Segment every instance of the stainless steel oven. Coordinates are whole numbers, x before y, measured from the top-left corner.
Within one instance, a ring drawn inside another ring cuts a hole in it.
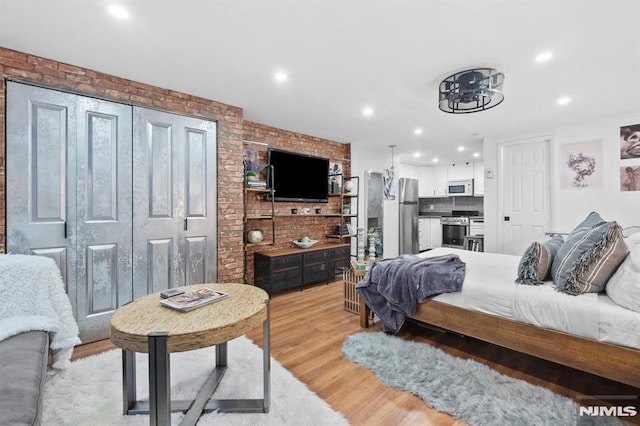
[[[442,217],[440,222],[442,229],[442,246],[463,249],[464,247],[463,241],[465,236],[469,234],[469,217]]]
[[[443,216],[440,221],[442,229],[442,246],[455,248],[464,249],[464,237],[470,234],[470,217],[479,217],[480,212],[476,210],[453,210],[451,216]]]

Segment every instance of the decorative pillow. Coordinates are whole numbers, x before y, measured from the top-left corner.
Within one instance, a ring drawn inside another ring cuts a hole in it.
[[[520,284],[535,285],[543,284],[544,280],[548,278],[554,258],[558,250],[565,240],[560,236],[554,236],[556,237],[542,243],[534,242],[526,249],[520,261],[518,268],[518,276],[515,282]]]
[[[572,233],[579,230],[584,228],[589,229],[596,225],[597,225],[602,223],[606,221],[602,218],[600,216],[597,212],[591,212],[572,232]]]
[[[560,248],[553,262],[551,271],[553,280],[558,290],[568,294],[575,295],[590,292],[596,293],[604,290],[606,283],[627,255],[628,249],[625,243],[620,226],[615,222],[603,222],[591,227],[584,226],[592,217],[593,213],[586,220],[572,231]]]
[[[606,286],[606,292],[610,299],[618,305],[640,313],[640,231],[624,239],[630,250],[628,255],[609,280]]]

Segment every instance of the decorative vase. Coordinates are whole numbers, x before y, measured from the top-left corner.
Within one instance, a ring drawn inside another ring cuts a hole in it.
[[[247,232],[247,240],[248,242],[253,244],[258,243],[263,241],[264,237],[264,233],[262,230],[258,229],[254,229]]]
[[[376,259],[375,240],[375,235],[373,234],[369,234],[369,261],[373,263]]]
[[[363,262],[365,257],[365,229],[363,228],[358,228],[357,231],[357,261],[359,262]]]
[[[352,193],[355,188],[355,182],[354,182],[351,180],[344,182],[344,191],[347,193]]]

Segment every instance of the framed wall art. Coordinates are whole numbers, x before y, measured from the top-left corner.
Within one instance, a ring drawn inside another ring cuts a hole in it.
[[[598,187],[602,187],[603,183],[603,145],[601,140],[595,141],[582,142],[565,144],[561,145],[560,153],[561,167],[561,189],[581,189]]]

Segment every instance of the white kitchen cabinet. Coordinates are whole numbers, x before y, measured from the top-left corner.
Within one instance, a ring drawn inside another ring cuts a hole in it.
[[[458,163],[447,165],[448,180],[462,180],[469,179],[473,178],[474,172],[473,167],[473,163],[467,162]]]
[[[430,242],[430,222],[429,224],[430,219],[424,218],[420,218],[418,222],[419,222],[418,228],[419,232],[419,251],[423,251],[429,248]]]
[[[440,222],[440,218],[429,218],[430,224],[430,243],[431,248],[437,248],[441,247],[442,243],[442,226]]]
[[[435,188],[434,193],[436,197],[443,197],[447,196],[448,180],[449,180],[447,166],[443,164],[442,166],[438,166],[434,168],[434,178]]]
[[[422,251],[433,248],[441,247],[442,233],[440,221],[440,218],[419,218],[419,250]]]
[[[484,196],[484,166],[483,162],[474,162],[473,165],[474,190],[474,196]]]
[[[418,167],[409,164],[403,163],[398,163],[397,178],[403,178],[418,179]]]
[[[470,227],[469,232],[471,236],[480,235],[484,235],[484,219],[479,218],[473,219],[475,218],[471,218],[470,221]]]
[[[418,167],[419,191],[419,197],[435,197],[435,174],[434,167],[426,166]]]

